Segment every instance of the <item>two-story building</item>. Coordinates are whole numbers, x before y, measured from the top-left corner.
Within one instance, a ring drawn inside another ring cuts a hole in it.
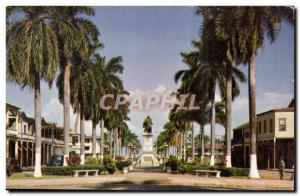
[[[249,167],[249,156],[250,140],[249,126],[248,122],[237,127],[233,130],[232,149],[232,165],[236,167]]]
[[[80,138],[80,134],[78,133],[72,133],[74,132],[70,133],[70,137],[72,142],[72,145],[70,151],[71,154],[80,154],[80,149],[81,145]],[[90,135],[85,135],[85,157],[92,156],[92,136]],[[96,157],[100,157],[100,145],[101,140],[100,136],[96,136]]]
[[[286,108],[275,109],[264,112],[257,115],[257,122],[256,126],[257,138],[257,160],[259,169],[263,169],[278,168],[278,164],[281,158],[283,158],[285,162],[287,168],[291,168],[294,164],[295,158],[294,122],[294,101],[292,101],[290,105]],[[240,167],[249,167],[250,143],[250,139],[249,122],[237,127],[233,130],[232,151],[232,162],[233,166]]]
[[[6,158],[12,158],[16,159],[19,163],[21,167],[30,167],[34,166],[35,154],[35,119],[29,117],[16,106],[11,104],[6,103],[6,139],[7,143],[6,150]],[[52,155],[63,155],[64,141],[64,128],[59,126],[55,123],[51,122],[46,122],[44,118],[42,118],[41,142],[41,164],[44,165],[48,163]],[[80,154],[80,134],[74,132],[71,128],[70,131],[69,150],[70,154]],[[85,135],[85,157],[92,156],[92,135]],[[101,139],[99,135],[96,138],[96,156],[100,158],[100,143]]]
[[[29,167],[34,166],[35,155],[35,120],[27,116],[24,112],[20,111],[19,107],[6,103],[6,140],[7,144],[6,149],[6,157],[16,159],[19,163],[21,167]],[[42,117],[42,128],[41,132],[42,136],[41,140],[42,140],[41,148],[42,164],[46,164],[49,160],[52,155],[61,155],[63,148],[63,130],[61,127],[57,127],[55,123],[47,123]]]

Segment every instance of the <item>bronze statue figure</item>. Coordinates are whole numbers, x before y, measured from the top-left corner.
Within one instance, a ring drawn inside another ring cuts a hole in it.
[[[150,116],[147,116],[143,123],[144,133],[152,133],[152,120]]]

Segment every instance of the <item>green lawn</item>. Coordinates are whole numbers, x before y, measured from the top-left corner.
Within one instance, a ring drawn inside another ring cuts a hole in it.
[[[38,178],[33,177],[33,173],[15,173],[8,178],[10,179],[38,179]],[[51,179],[66,178],[70,178],[73,176],[65,176],[49,175],[43,175],[43,176],[39,178],[40,179]]]

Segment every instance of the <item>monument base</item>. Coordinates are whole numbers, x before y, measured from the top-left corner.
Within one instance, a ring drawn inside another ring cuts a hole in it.
[[[153,154],[154,153],[148,152],[150,153],[144,153],[141,157],[140,162],[140,166],[142,167],[146,167],[159,166],[159,163],[157,159]]]
[[[145,167],[159,166],[159,163],[157,159],[154,155],[153,150],[153,137],[152,133],[144,133],[143,135],[144,139],[144,143],[143,154],[140,159],[140,166]]]

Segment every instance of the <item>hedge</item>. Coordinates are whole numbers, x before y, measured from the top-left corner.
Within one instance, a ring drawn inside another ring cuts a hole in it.
[[[96,164],[98,165],[92,164],[87,164],[83,165],[80,165],[74,168],[75,171],[75,169],[80,170],[98,170],[99,172],[100,173],[104,171],[105,171],[105,167],[102,165]]]
[[[236,167],[227,168],[215,166],[196,165],[193,164],[185,164],[186,173],[193,174],[195,174],[195,170],[217,170],[221,171],[220,175],[225,177],[234,176],[248,176],[249,170],[248,168],[234,168]]]
[[[230,168],[222,168],[218,169],[222,172],[221,173],[220,175],[225,177],[234,176],[248,176],[249,172],[249,169],[247,168],[238,168],[232,167]]]
[[[42,173],[46,175],[63,175],[61,176],[71,175],[73,174],[73,170],[74,168],[70,166],[50,166],[48,167],[42,167]]]
[[[73,174],[73,170],[98,170],[99,172],[100,173],[104,171],[105,171],[105,169],[103,165],[97,165],[88,164],[84,165],[80,165],[75,167],[67,166],[56,166],[42,167],[42,173],[46,175],[62,175],[64,176],[68,175],[72,175]]]

